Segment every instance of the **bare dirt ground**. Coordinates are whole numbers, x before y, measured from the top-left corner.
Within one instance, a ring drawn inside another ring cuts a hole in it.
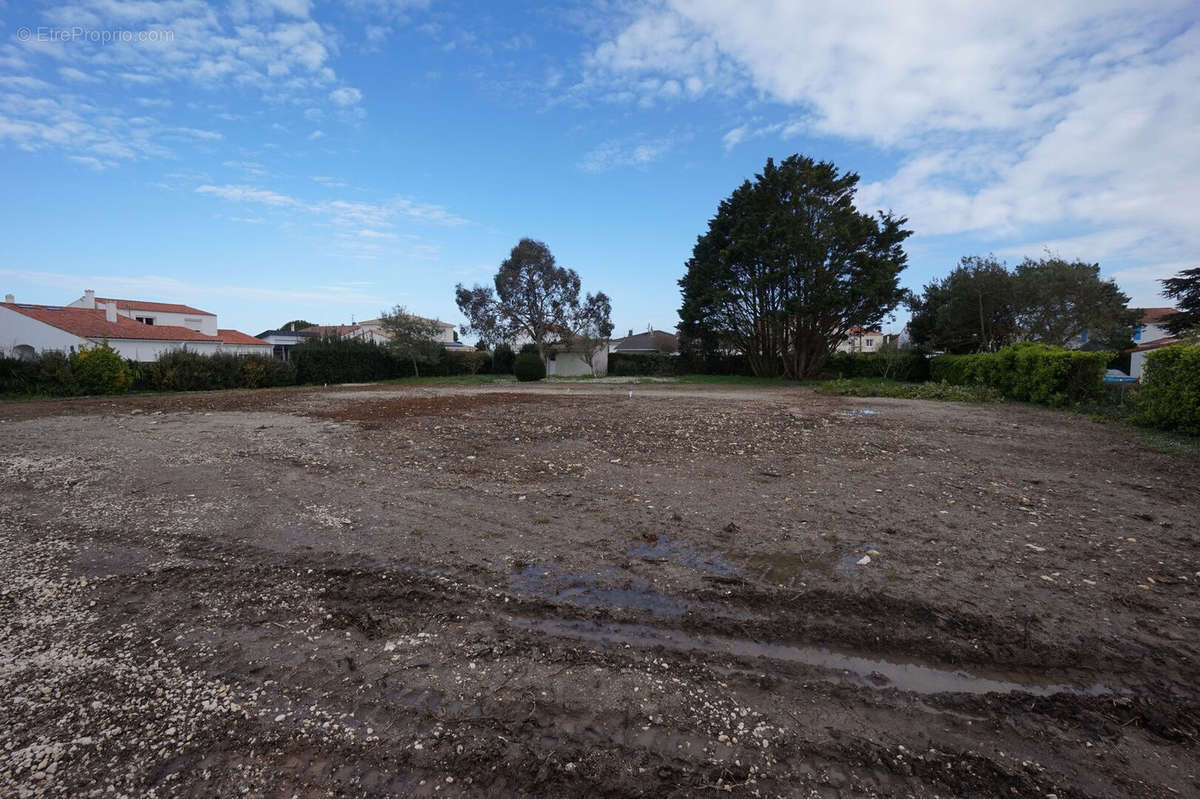
[[[1200,460],[1151,452],[1126,432],[1070,415],[1021,407],[826,398],[809,390],[580,385],[449,388],[359,387],[0,404],[0,796],[655,796],[1171,797],[1199,795]]]

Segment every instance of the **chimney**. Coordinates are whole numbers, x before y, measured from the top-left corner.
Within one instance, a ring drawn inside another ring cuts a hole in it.
[[[5,302],[11,304],[15,302],[15,298],[13,294],[9,293],[5,295]]]
[[[632,337],[633,335],[633,331],[634,330],[630,329],[628,331],[628,337]]]
[[[115,323],[117,320],[117,305],[115,301],[110,301],[104,304],[105,310],[105,318],[108,323]]]
[[[93,289],[85,289],[84,296],[84,303],[82,307],[94,309],[95,307],[95,293]]]

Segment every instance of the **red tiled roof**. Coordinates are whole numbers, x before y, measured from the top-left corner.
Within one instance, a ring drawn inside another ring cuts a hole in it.
[[[248,345],[271,346],[269,343],[234,329],[218,329],[218,337],[223,343],[230,344]]]
[[[216,315],[190,306],[180,304],[164,303],[135,300],[105,298],[95,297],[96,303],[104,303],[115,302],[119,310],[142,310],[168,313],[189,314],[207,316],[214,316]]]
[[[1132,309],[1142,313],[1141,324],[1155,324],[1161,321],[1180,312],[1177,309],[1168,307],[1158,307],[1156,308],[1144,308]]]
[[[864,328],[856,326],[847,331],[847,336],[864,336],[868,335],[873,336],[882,336],[881,332],[877,330],[865,330]]]
[[[208,335],[183,327],[164,325],[147,325],[118,314],[116,323],[107,321],[104,308],[93,309],[9,303],[0,303],[0,306],[82,338],[102,339],[205,341],[220,342],[220,338]]]

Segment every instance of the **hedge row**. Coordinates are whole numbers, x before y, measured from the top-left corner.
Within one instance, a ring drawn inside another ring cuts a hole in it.
[[[675,376],[682,373],[681,368],[682,361],[679,355],[660,353],[610,353],[608,357],[608,374],[615,376]]]
[[[1152,351],[1146,357],[1141,387],[1137,396],[1134,420],[1139,424],[1194,435],[1200,435],[1200,344],[1179,344]]]
[[[909,382],[924,382],[930,379],[930,359],[921,353],[911,352],[890,352],[888,353],[835,353],[827,363],[826,370],[840,379],[865,378],[881,378]]]
[[[296,369],[296,382],[303,384],[325,384],[367,382],[415,376],[453,376],[488,372],[493,360],[491,354],[476,350],[450,352],[439,346],[431,347],[428,353],[416,356],[416,365],[412,356],[400,354],[380,344],[356,339],[326,338],[307,341],[292,348],[289,356]]]
[[[1007,398],[1058,407],[1094,401],[1101,396],[1105,369],[1113,354],[1106,352],[1085,352],[1029,343],[1019,343],[995,352],[970,355],[944,355],[933,358],[930,363],[930,377],[933,381],[968,386],[990,386]]]

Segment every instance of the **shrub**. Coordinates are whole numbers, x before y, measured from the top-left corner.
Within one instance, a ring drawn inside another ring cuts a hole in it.
[[[924,353],[916,352],[888,352],[886,353],[836,353],[827,361],[826,370],[840,378],[880,378],[913,382],[923,382],[929,380],[930,376],[929,360]]]
[[[132,376],[124,359],[106,344],[95,347],[82,348],[70,356],[70,371],[74,379],[76,390],[85,394],[115,394],[127,392],[132,382]]]
[[[674,376],[680,374],[681,361],[680,356],[663,353],[610,353],[608,357],[608,374],[616,376]]]
[[[308,340],[291,349],[290,358],[296,369],[296,382],[306,384],[327,384],[334,383],[367,382],[413,376],[414,372],[410,359],[400,357],[384,346],[356,339],[323,338]]]
[[[1139,424],[1192,435],[1200,435],[1200,343],[1171,345],[1147,353],[1141,387],[1137,397],[1134,421]]]
[[[1056,407],[1094,401],[1101,396],[1104,371],[1113,354],[1106,352],[1086,352],[1021,342],[994,353],[936,356],[930,363],[930,376],[933,381],[966,386],[990,386],[1008,398]]]
[[[516,354],[508,344],[499,344],[493,349],[490,367],[491,374],[512,374]]]
[[[815,388],[818,393],[837,396],[870,397],[881,397],[968,402],[996,402],[1003,399],[998,391],[988,386],[963,386],[940,382],[912,383],[870,378],[834,379]]]
[[[536,344],[532,343],[526,343],[519,349],[519,354],[527,354],[531,353],[540,355],[540,352]]]
[[[527,382],[540,380],[546,377],[546,368],[540,357],[535,353],[524,352],[516,357],[514,364],[514,373],[518,381]]]

